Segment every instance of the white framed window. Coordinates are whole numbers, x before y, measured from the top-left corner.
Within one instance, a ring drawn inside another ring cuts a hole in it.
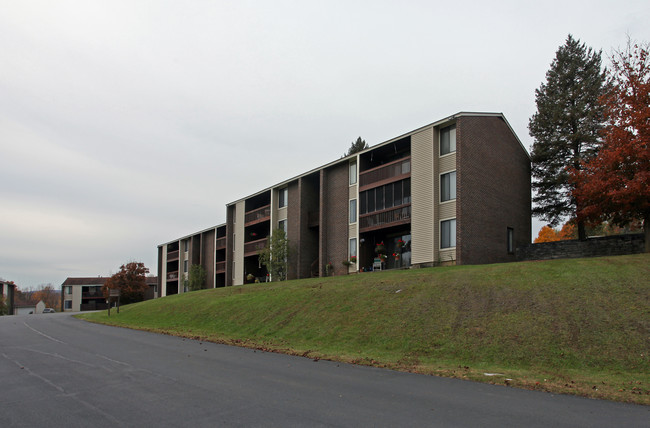
[[[66,286],[65,289],[65,294],[72,294],[72,286]]]
[[[287,220],[280,220],[278,223],[278,228],[283,230],[286,237],[287,231]]]
[[[456,199],[456,171],[447,173],[443,174],[442,173],[440,182],[441,184],[441,202],[443,202],[451,200]]]
[[[353,199],[349,201],[349,222],[350,224],[358,222],[357,221],[357,199]]]
[[[357,183],[357,163],[352,161],[349,165],[349,185],[353,185]]]
[[[186,274],[188,271],[188,260],[184,260],[183,265],[183,270]]]
[[[452,125],[447,127],[440,130],[440,155],[442,156],[456,151],[456,125]]]
[[[350,238],[349,241],[349,257],[356,257],[357,255],[357,238]]]
[[[288,203],[288,186],[284,188],[279,190],[279,208],[287,207]]]
[[[447,220],[441,221],[440,234],[440,249],[451,248],[456,247],[456,219],[451,219]]]
[[[190,241],[187,240],[183,241],[183,244],[184,252],[188,252],[189,248],[189,242]]]
[[[69,310],[73,309],[72,308],[72,300],[65,300],[64,303],[64,309]]]
[[[514,254],[514,229],[508,226],[507,231],[507,250],[508,254]]]

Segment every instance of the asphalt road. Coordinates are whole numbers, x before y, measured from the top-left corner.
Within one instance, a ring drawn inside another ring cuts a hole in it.
[[[650,407],[614,403],[399,372],[282,355],[88,323],[63,314],[0,316],[0,427],[29,427],[202,426],[361,427],[365,426],[452,427],[579,427],[650,426]]]

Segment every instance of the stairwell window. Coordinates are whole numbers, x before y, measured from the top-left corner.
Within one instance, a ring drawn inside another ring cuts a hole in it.
[[[440,230],[441,236],[441,249],[450,248],[456,247],[456,219],[449,219],[441,222],[441,226]]]
[[[456,172],[455,171],[448,173],[441,175],[441,202],[443,202],[451,200],[456,199]]]
[[[356,257],[357,255],[357,238],[350,238],[349,241],[349,256],[352,257]]]
[[[357,163],[352,161],[349,165],[349,185],[353,185],[357,183]]]
[[[447,127],[440,130],[440,155],[442,156],[456,151],[456,124],[451,126]]]
[[[284,188],[279,190],[279,208],[282,208],[287,206],[288,202],[288,188],[286,187]]]
[[[507,231],[507,250],[508,254],[514,254],[514,229],[508,226]]]
[[[353,199],[349,201],[349,222],[350,224],[358,222],[357,221],[357,199]]]

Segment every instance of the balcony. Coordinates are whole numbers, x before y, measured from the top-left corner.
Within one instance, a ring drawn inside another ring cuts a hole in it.
[[[225,273],[226,269],[226,262],[224,261],[220,262],[216,262],[215,271],[215,273],[219,274],[220,273]]]
[[[175,250],[167,253],[167,261],[179,260],[179,250]]]
[[[359,191],[367,190],[369,188],[375,187],[410,177],[411,169],[411,156],[361,172],[359,176]]]
[[[221,237],[223,238],[217,238],[216,241],[216,250],[222,249],[226,248],[226,237]]]
[[[82,292],[82,299],[104,299],[103,293],[101,292]]]
[[[178,271],[174,271],[176,272],[171,272],[167,273],[167,277],[166,275],[167,281],[174,281],[178,280]]]
[[[246,257],[259,254],[257,253],[266,247],[267,238],[263,238],[255,241],[248,242],[244,244],[244,256]]]
[[[366,232],[393,226],[408,224],[411,222],[411,205],[409,204],[363,215],[359,217],[360,227],[360,232]]]
[[[247,226],[265,221],[270,220],[270,204],[246,213],[245,216],[245,225]]]

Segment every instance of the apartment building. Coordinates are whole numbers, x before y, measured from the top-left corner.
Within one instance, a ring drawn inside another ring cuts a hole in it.
[[[463,113],[461,112],[269,187],[226,205],[226,223],[161,245],[158,249],[160,288],[162,296],[185,292],[184,281],[192,264],[202,264],[208,273],[208,288],[244,284],[250,277],[264,282],[268,274],[257,258],[273,231],[282,228],[286,233],[291,249],[288,265],[288,277],[292,279],[362,271],[448,264],[474,264],[515,261],[515,247],[530,243],[531,218],[530,157],[502,113]],[[386,255],[385,260],[378,260],[377,247]],[[341,262],[351,259],[357,261],[348,267]]]
[[[71,312],[101,310],[108,309],[108,305],[102,291],[102,287],[109,278],[100,276],[96,277],[68,277],[61,286],[62,311],[67,312]],[[158,288],[158,277],[147,277],[146,281],[148,288],[145,294],[145,300],[147,300],[159,297]]]

